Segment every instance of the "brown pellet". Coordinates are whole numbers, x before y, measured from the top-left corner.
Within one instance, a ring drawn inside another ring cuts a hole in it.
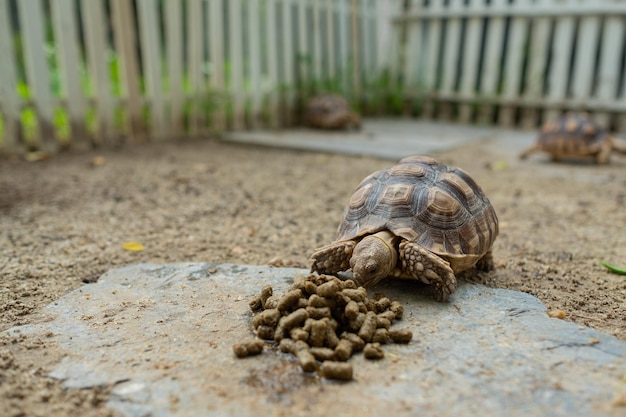
[[[296,350],[296,345],[295,341],[289,338],[284,338],[280,340],[279,347],[280,351],[286,353],[290,353],[295,354]]]
[[[366,288],[361,287],[354,289],[348,288],[342,289],[341,294],[346,296],[350,299],[359,302],[364,302],[367,297],[367,293],[365,289]]]
[[[387,329],[383,328],[379,328],[377,329],[376,329],[372,338],[372,342],[381,343],[379,344],[384,344],[388,343],[391,339],[389,335],[389,331]]]
[[[357,287],[357,285],[355,281],[351,280],[344,280],[346,281],[342,281],[344,290],[345,289],[356,289]]]
[[[396,317],[395,313],[389,310],[378,314],[378,316],[379,318],[389,320],[387,321],[392,322],[395,318]]]
[[[311,295],[308,301],[308,305],[312,307],[318,308],[323,307],[329,307],[333,306],[331,300],[328,299],[320,296],[316,294],[312,294],[314,295]]]
[[[311,352],[307,349],[304,349],[297,351],[296,355],[299,363],[304,372],[313,372],[316,370],[317,366],[315,358]]]
[[[296,327],[291,329],[289,333],[292,340],[300,340],[307,341],[309,337],[309,333],[301,328],[302,327]]]
[[[257,339],[246,341],[236,344],[233,345],[233,350],[236,356],[240,358],[246,357],[259,354],[263,351],[263,348],[265,344],[263,340]]]
[[[287,331],[296,326],[304,323],[307,318],[309,318],[308,312],[304,309],[299,309],[286,316],[281,317],[278,323],[278,326],[281,327]]]
[[[388,297],[383,297],[379,299],[375,302],[376,313],[380,313],[385,311],[391,306],[391,302]]]
[[[309,348],[309,346],[307,342],[306,341],[298,340],[299,341],[295,341],[295,345],[294,346],[295,352],[297,352],[301,350],[308,350]]]
[[[350,300],[346,305],[344,311],[345,315],[348,320],[355,320],[357,317],[360,311],[359,306],[354,300]]]
[[[311,347],[309,350],[314,357],[319,361],[323,362],[324,361],[330,360],[334,360],[335,356],[335,352],[334,350],[327,347]]]
[[[359,328],[358,336],[366,342],[370,342],[372,338],[376,329],[376,325],[377,319],[375,313],[370,311],[367,314],[360,329]]]
[[[316,320],[311,324],[311,328],[309,334],[309,342],[310,346],[315,347],[319,347],[323,346],[324,341],[326,337],[327,325],[326,321],[320,320]]]
[[[377,314],[377,328],[382,328],[389,329],[391,325],[391,321],[386,318],[378,316]]]
[[[309,318],[310,317],[314,319],[330,318],[331,316],[331,311],[329,307],[317,307],[307,306],[306,309],[309,314]]]
[[[341,339],[337,345],[334,350],[335,358],[340,361],[347,361],[352,355],[353,349],[353,345],[349,340],[345,339]]]
[[[263,309],[266,309],[266,303],[269,298],[273,295],[273,289],[271,286],[267,285],[263,287],[261,291],[260,298]]]
[[[317,285],[311,281],[309,281],[307,280],[304,284],[304,290],[308,295],[315,294],[317,291]]]
[[[402,319],[404,310],[403,311],[403,306],[397,301],[393,301],[391,304],[390,309],[395,315],[395,319],[399,320]]]
[[[337,281],[333,280],[318,286],[317,289],[317,294],[322,297],[329,298],[334,297],[340,289],[340,286]]]
[[[263,307],[260,295],[255,297],[249,302],[249,306],[252,312],[257,312],[262,311]]]
[[[410,342],[412,338],[412,332],[408,329],[390,329],[389,331],[389,335],[392,340],[396,343],[406,344]]]
[[[277,309],[282,312],[288,311],[301,299],[302,295],[302,291],[299,289],[296,289],[289,291],[282,296],[279,300],[277,305]]]
[[[338,338],[336,333],[332,326],[333,325],[327,324],[326,328],[325,343],[329,348],[333,349],[337,346],[339,342],[339,338]]]
[[[352,346],[352,348],[354,352],[358,352],[362,351],[365,345],[365,343],[357,334],[349,332],[345,332],[341,334],[341,336],[342,340],[346,340],[350,342]]]
[[[330,361],[326,361],[322,363],[321,370],[322,376],[328,379],[343,380],[348,381],[353,379],[353,368],[351,364],[343,362]]]
[[[358,332],[361,328],[365,320],[366,316],[366,314],[359,312],[357,315],[356,319],[348,321],[348,329],[354,332]]]
[[[379,343],[369,343],[367,344],[366,344],[363,350],[363,354],[366,359],[382,359],[384,356],[384,352]]]
[[[278,298],[274,296],[270,296],[265,302],[264,308],[267,309],[276,309],[278,304]]]
[[[270,326],[265,325],[261,325],[256,328],[257,336],[258,338],[266,340],[274,340],[275,328]]]
[[[303,297],[299,299],[294,307],[294,309],[306,308],[308,305],[308,299]]]
[[[267,309],[254,316],[253,320],[253,324],[255,328],[261,325],[269,326],[274,328],[276,326],[281,316],[280,312],[276,309]]]

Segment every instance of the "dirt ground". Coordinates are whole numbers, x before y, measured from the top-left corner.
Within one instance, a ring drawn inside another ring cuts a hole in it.
[[[243,146],[210,140],[127,147],[120,151],[63,154],[35,163],[13,158],[0,158],[0,331],[40,319],[37,311],[111,268],[132,263],[204,261],[310,267],[309,253],[333,239],[343,208],[355,186],[370,172],[391,165],[393,161]],[[500,234],[493,249],[497,270],[472,277],[473,282],[527,292],[539,298],[551,310],[563,310],[567,319],[626,339],[626,277],[608,272],[598,261],[626,265],[626,158],[615,156],[611,165],[549,163],[542,155],[520,163],[512,153],[487,141],[432,156],[468,171],[487,192],[500,218]],[[44,340],[15,339],[0,337],[0,416],[92,416],[115,415],[105,407],[108,387],[94,390],[64,390],[59,382],[46,377],[60,356],[53,344]],[[124,251],[123,242],[140,241],[146,248],[141,252]]]

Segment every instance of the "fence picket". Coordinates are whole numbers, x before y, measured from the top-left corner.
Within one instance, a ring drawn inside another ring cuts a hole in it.
[[[62,140],[69,141],[72,136],[71,146],[83,149],[87,148],[86,111],[86,101],[81,89],[81,84],[76,81],[81,79],[80,70],[81,59],[78,48],[79,39],[74,4],[73,0],[53,0],[51,4],[52,14],[52,25],[58,59],[59,72],[64,98],[64,107],[68,112],[70,126],[69,137]]]
[[[281,26],[282,32],[280,38],[282,41],[282,81],[285,86],[293,86],[296,78],[295,72],[296,70],[296,63],[293,38],[291,33],[293,17],[291,0],[282,0],[281,17]],[[283,107],[281,122],[285,125],[292,125],[294,122],[294,111],[295,95],[292,88],[286,88],[282,95]]]
[[[230,86],[230,90],[232,102],[233,122],[233,129],[238,130],[244,129],[245,124],[245,99],[244,84],[243,61],[243,43],[241,27],[242,27],[242,7],[241,0],[231,0],[229,3],[229,31],[231,75]]]
[[[444,100],[441,104],[440,109],[440,116],[444,119],[450,119],[452,116],[452,106],[449,100],[455,94],[455,86],[457,74],[457,67],[459,60],[461,29],[461,20],[460,15],[456,13],[463,8],[463,0],[450,0],[447,10],[451,12],[451,16],[446,22],[446,35],[444,49],[443,68],[441,69],[442,75],[442,83],[440,89],[440,93]]]
[[[250,90],[248,94],[250,103],[250,111],[249,115],[250,125],[253,128],[260,128],[259,120],[261,109],[261,70],[261,42],[260,9],[260,5],[258,1],[252,1],[247,3],[247,24],[248,28],[247,35],[247,51],[246,55],[249,62],[247,66],[249,72],[246,74],[250,82]]]
[[[187,66],[186,70],[188,81],[188,89],[186,92],[190,102],[188,118],[188,124],[189,134],[193,136],[198,136],[201,132],[201,123],[202,95],[204,88],[202,68],[203,62],[202,27],[202,0],[188,0],[187,5]]]
[[[619,84],[620,68],[620,64],[619,59],[624,46],[624,41],[625,27],[623,18],[614,16],[610,16],[605,19],[603,26],[603,35],[602,42],[600,46],[600,58],[598,72],[598,82],[595,96],[602,105],[607,106],[618,97],[618,92],[616,88]],[[595,116],[598,122],[605,126],[609,126],[611,112],[598,112]],[[622,93],[622,100],[626,99]]]
[[[459,120],[464,123],[468,123],[472,119],[473,105],[472,100],[476,95],[476,80],[478,72],[480,45],[482,25],[481,18],[477,15],[467,19],[464,37],[463,71],[460,88],[460,93],[464,100],[469,100],[460,105],[459,112]],[[477,0],[473,0],[467,7],[468,10],[480,10],[484,9],[484,5]]]
[[[439,55],[443,42],[441,34],[442,26],[442,19],[439,17],[428,20],[427,27],[425,49],[425,57],[424,94],[426,97],[422,114],[423,117],[428,119],[434,117],[435,107],[435,101],[432,95],[437,89],[438,76],[439,72],[438,63]],[[435,2],[431,6],[434,11],[440,10],[443,2]]]
[[[42,5],[40,0],[18,2],[20,25],[23,31],[23,42],[24,58],[26,66],[26,78],[30,88],[37,114],[39,127],[35,134],[34,141],[45,150],[53,151],[57,148],[54,139],[53,117],[54,99],[50,87],[50,73],[45,51],[44,23]]]
[[[566,99],[567,87],[569,76],[569,64],[571,56],[574,36],[575,24],[574,16],[565,16],[555,21],[554,40],[551,47],[552,62],[548,79],[548,90],[547,97],[552,103],[564,105]],[[544,111],[544,120],[554,119],[560,112],[557,106]],[[554,4],[557,4],[556,0],[552,0]]]
[[[326,0],[325,5],[326,23],[326,31],[327,35],[325,39],[324,47],[327,63],[327,74],[328,78],[334,80],[337,75],[335,57],[335,33],[334,14],[333,0]]]
[[[499,119],[499,124],[506,126],[512,126],[514,122],[515,110],[516,106],[514,102],[519,95],[522,76],[522,72],[524,45],[528,27],[528,18],[523,16],[517,16],[513,13],[514,17],[511,20],[508,44],[505,49],[505,61],[504,68],[505,74],[502,97],[505,100],[500,110]],[[510,6],[511,9],[528,7],[530,0],[519,0]]]
[[[9,21],[9,0],[0,0],[0,54],[3,58],[0,61],[0,117],[3,123],[3,131],[0,135],[0,150],[16,151],[20,150],[22,144],[18,141],[20,117],[21,100],[17,93],[17,71],[15,65],[17,61],[13,45],[13,35]]]
[[[481,78],[481,97],[487,102],[480,106],[478,118],[479,123],[492,123],[494,115],[494,103],[489,101],[494,101],[498,93],[500,72],[500,60],[503,50],[503,42],[505,30],[505,18],[500,14],[494,14],[488,18],[486,32],[484,62]],[[507,4],[507,0],[493,0],[490,6],[486,6],[488,11],[497,12],[506,8]]]
[[[422,80],[424,76],[423,68],[424,62],[422,58],[424,47],[424,40],[422,35],[423,31],[423,22],[420,20],[415,20],[408,29],[407,42],[406,54],[404,58],[403,81],[406,94],[418,100],[420,99]],[[422,0],[413,0],[409,2],[409,11],[412,13],[418,13],[422,7]]]
[[[548,54],[548,42],[550,35],[550,19],[547,17],[536,17],[532,23],[532,30],[530,36],[529,57],[528,70],[526,76],[526,90],[524,96],[528,101],[539,101],[543,95],[543,83]],[[522,126],[528,129],[536,127],[539,122],[539,113],[537,107],[529,107],[524,109],[521,122]],[[545,1],[542,5],[546,5]]]
[[[160,30],[157,26],[159,21],[158,3],[148,0],[138,0],[139,27],[141,35],[140,40],[145,81],[145,93],[150,109],[150,124],[152,136],[157,139],[162,139],[168,136],[170,132],[169,123],[165,123],[165,113],[163,99],[161,52],[160,47],[162,43]]]
[[[111,52],[107,42],[107,34],[105,28],[105,16],[104,5],[101,0],[88,0],[81,3],[83,26],[85,28],[87,56],[87,60],[96,107],[96,118],[97,122],[95,136],[95,143],[100,144],[114,142],[114,120],[113,116],[116,103],[112,94],[111,82],[108,71],[108,58]]]
[[[175,136],[182,136],[184,133],[184,96],[182,83],[183,69],[182,65],[184,56],[183,52],[182,31],[182,11],[181,2],[173,1],[167,1],[165,4],[165,12],[164,21],[167,67],[169,107],[170,124],[172,132]]]
[[[209,57],[211,64],[210,82],[211,88],[210,98],[211,108],[213,109],[212,128],[214,131],[221,132],[226,129],[226,115],[224,110],[225,96],[225,76],[224,69],[225,65],[224,48],[224,34],[223,19],[224,13],[222,0],[210,0],[208,11],[209,15],[207,19],[209,26],[207,33],[208,38],[207,43],[209,46]]]
[[[265,4],[266,12],[265,18],[266,24],[267,54],[267,60],[268,60],[266,81],[268,87],[262,91],[267,94],[268,106],[268,119],[270,127],[274,128],[278,127],[279,119],[278,115],[279,111],[278,102],[278,58],[277,47],[278,41],[276,29],[276,5],[275,0],[266,0]]]
[[[118,62],[122,89],[121,93],[125,99],[124,105],[126,114],[125,123],[125,129],[128,133],[129,141],[145,141],[146,133],[142,115],[142,98],[140,88],[140,80],[136,38],[134,26],[135,17],[131,3],[126,0],[113,0],[111,4],[112,8],[112,22],[114,31],[114,43],[119,57]]]
[[[575,58],[573,67],[572,84],[572,98],[577,105],[584,105],[584,101],[592,94],[592,85],[597,43],[599,34],[600,20],[598,16],[585,16],[580,19],[578,31],[578,39],[575,51]]]

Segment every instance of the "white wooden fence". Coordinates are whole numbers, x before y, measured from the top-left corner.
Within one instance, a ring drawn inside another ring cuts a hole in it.
[[[53,150],[66,143],[78,148],[99,144],[202,135],[215,131],[294,123],[294,111],[302,95],[317,90],[339,90],[355,100],[380,67],[378,25],[385,13],[375,0],[0,0],[0,148],[12,151],[26,147]]]
[[[365,113],[385,112],[465,122],[533,127],[565,110],[590,110],[603,125],[626,132],[626,0],[0,0],[0,150],[19,151],[30,148],[53,150],[66,145],[77,147],[203,135],[224,130],[293,125],[300,103],[308,94],[322,90],[342,92]]]
[[[406,50],[393,59],[393,71],[402,84],[405,96],[415,113],[425,117],[438,117],[466,122],[493,123],[531,127],[566,110],[592,111],[599,122],[623,132],[626,128],[626,78],[625,74],[626,0],[460,0],[436,1],[411,0],[407,12],[394,18],[396,39],[407,36]]]

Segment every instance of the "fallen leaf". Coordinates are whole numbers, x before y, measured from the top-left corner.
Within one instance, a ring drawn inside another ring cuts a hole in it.
[[[140,252],[144,250],[144,245],[138,242],[124,242],[122,246],[124,250],[131,252]]]
[[[492,171],[503,171],[508,169],[509,165],[507,161],[505,160],[499,160],[491,162],[490,162],[486,164],[486,167]]]
[[[90,162],[91,166],[96,167],[103,166],[106,162],[106,161],[105,157],[101,156],[94,156],[96,157],[92,158]]]
[[[556,309],[548,312],[547,315],[552,318],[563,319],[566,317],[566,312],[562,310]]]
[[[46,160],[50,158],[50,154],[48,152],[40,151],[34,151],[27,153],[25,156],[25,160],[29,162],[36,162]]]
[[[617,266],[601,261],[600,263],[610,271],[614,273],[622,275],[626,275],[626,268]]]

